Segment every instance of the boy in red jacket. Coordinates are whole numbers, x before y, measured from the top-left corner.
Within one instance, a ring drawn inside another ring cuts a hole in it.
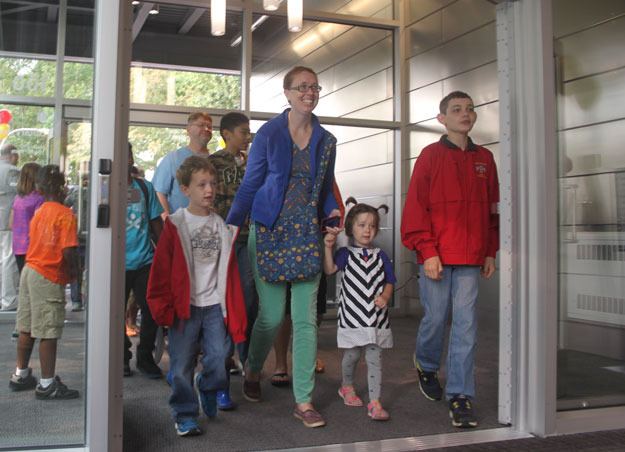
[[[421,392],[430,400],[441,400],[443,392],[437,376],[443,350],[444,336],[448,313],[453,312],[447,360],[446,398],[449,402],[450,416],[455,427],[469,428],[477,426],[471,401],[475,397],[474,368],[474,356],[477,328],[476,309],[479,275],[489,279],[495,271],[495,257],[499,244],[497,204],[499,200],[497,172],[492,152],[473,143],[468,135],[478,118],[471,97],[464,92],[456,91],[443,98],[439,106],[438,121],[446,127],[447,132],[439,141],[424,148],[416,161],[408,190],[401,226],[402,243],[408,248],[416,251],[420,269],[420,299],[425,313],[418,330],[415,358]]]
[[[198,399],[195,392],[193,375],[198,353],[202,352],[202,369],[195,379],[203,411],[210,417],[216,416],[216,392],[228,388],[228,376],[224,363],[229,351],[230,337],[237,343],[245,341],[246,316],[235,255],[232,251],[237,228],[230,229],[213,210],[217,172],[205,157],[193,156],[187,158],[177,170],[176,177],[183,193],[190,200],[187,208],[181,208],[167,218],[157,246],[149,278],[147,300],[156,324],[169,327],[169,348],[172,395],[169,400],[175,420],[176,433],[180,436],[191,436],[203,433],[198,423]]]

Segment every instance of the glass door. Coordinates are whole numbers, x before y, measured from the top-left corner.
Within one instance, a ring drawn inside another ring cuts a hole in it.
[[[553,1],[554,32],[557,70],[560,211],[559,216],[559,336],[557,393],[559,410],[590,408],[625,404],[625,154],[620,150],[625,128],[625,115],[620,105],[625,96],[622,80],[625,75],[623,42],[625,26],[625,3],[615,2]]]

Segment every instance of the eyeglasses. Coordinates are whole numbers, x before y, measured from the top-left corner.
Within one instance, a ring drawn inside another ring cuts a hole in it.
[[[301,93],[306,93],[310,88],[313,92],[317,93],[319,92],[323,89],[320,85],[316,84],[311,85],[305,84],[300,84],[300,85],[293,87],[288,88],[291,90],[296,90],[300,92]]]
[[[201,129],[205,129],[212,130],[212,124],[206,123],[192,123],[192,125],[197,127]]]

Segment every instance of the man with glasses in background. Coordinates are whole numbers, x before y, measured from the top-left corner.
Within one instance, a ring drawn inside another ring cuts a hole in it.
[[[207,146],[212,137],[212,118],[208,113],[202,112],[190,113],[186,129],[189,137],[189,144],[178,149],[166,155],[159,164],[156,169],[152,182],[157,194],[158,199],[164,209],[163,217],[175,212],[179,208],[188,206],[188,198],[184,196],[180,189],[176,180],[176,171],[187,157],[194,155],[208,157],[209,152]]]

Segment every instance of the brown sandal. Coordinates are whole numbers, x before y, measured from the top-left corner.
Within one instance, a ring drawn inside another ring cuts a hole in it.
[[[243,384],[243,395],[245,399],[251,402],[259,402],[261,399],[261,389],[259,381],[252,381],[244,379]]]
[[[296,406],[293,412],[294,417],[302,421],[305,427],[313,428],[325,426],[325,421],[321,415],[315,410],[311,408],[304,411],[301,410]]]

